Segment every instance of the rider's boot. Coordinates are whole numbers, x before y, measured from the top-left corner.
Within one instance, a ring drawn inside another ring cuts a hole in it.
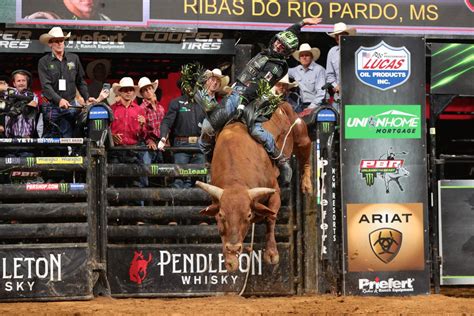
[[[290,159],[287,157],[282,153],[280,155],[280,150],[275,146],[274,150],[270,153],[270,157],[275,160],[280,172],[280,174],[279,178],[282,185],[283,186],[287,186],[290,184],[292,176],[292,170],[289,161]]]

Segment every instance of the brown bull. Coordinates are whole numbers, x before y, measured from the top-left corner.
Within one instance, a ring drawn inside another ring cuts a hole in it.
[[[231,272],[237,270],[239,265],[238,257],[243,249],[243,242],[251,223],[266,219],[266,243],[264,259],[267,263],[274,264],[280,262],[274,234],[277,213],[281,205],[280,190],[277,179],[279,173],[278,169],[272,162],[262,145],[258,144],[248,133],[246,127],[240,123],[234,123],[225,127],[217,137],[211,168],[212,180],[212,185],[199,182],[195,183],[212,196],[213,203],[200,213],[206,215],[215,216],[223,245],[226,269]],[[313,191],[310,176],[310,158],[311,144],[307,132],[306,126],[302,120],[298,120],[287,137],[284,149],[284,154],[289,157],[293,151],[296,155],[301,165],[301,187],[304,194]],[[264,123],[264,127],[273,134],[279,148],[282,148],[283,141],[291,126],[298,118],[296,114],[288,103],[282,103],[270,120]]]

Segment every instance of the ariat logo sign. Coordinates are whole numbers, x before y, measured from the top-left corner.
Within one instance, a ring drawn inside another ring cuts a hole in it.
[[[408,152],[393,152],[391,146],[386,154],[381,155],[381,159],[364,159],[360,161],[359,172],[365,180],[367,186],[373,186],[377,177],[384,181],[386,194],[389,194],[392,181],[400,191],[405,191],[400,181],[401,178],[409,177],[410,173],[403,165],[405,160],[401,159],[397,159],[394,157],[401,155],[406,155]]]
[[[27,165],[28,167],[32,167],[35,163],[35,158],[33,157],[27,157],[26,159]]]
[[[356,77],[364,84],[383,91],[404,84],[410,76],[411,70],[411,53],[404,47],[393,47],[382,41],[377,45],[372,47],[360,47],[355,54],[355,69]]]
[[[377,276],[374,281],[367,279],[359,279],[359,284],[358,289],[364,294],[387,293],[404,293],[413,292],[414,288],[413,284],[416,278],[408,278],[404,280],[397,280],[393,278],[389,278],[388,280],[382,280]]]
[[[382,228],[374,231],[369,234],[370,245],[372,250],[379,260],[380,259],[383,263],[388,263],[394,259],[397,255],[401,247],[402,243],[402,233],[397,230],[389,228]]]
[[[417,139],[421,138],[421,105],[347,105],[345,119],[345,139]]]
[[[69,191],[69,184],[67,183],[60,183],[59,186],[60,192],[65,193]]]

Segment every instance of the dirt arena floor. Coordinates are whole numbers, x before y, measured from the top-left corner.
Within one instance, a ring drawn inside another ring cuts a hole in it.
[[[304,315],[345,314],[365,314],[410,315],[420,314],[429,315],[474,315],[474,288],[472,289],[455,289],[443,290],[441,294],[434,294],[426,296],[406,297],[364,297],[320,295],[312,295],[285,297],[262,298],[253,297],[247,298],[231,295],[215,297],[176,299],[116,299],[100,297],[92,301],[60,302],[0,303],[0,315],[41,315],[45,314],[52,315],[152,315],[241,315],[256,314],[267,315],[300,314]]]

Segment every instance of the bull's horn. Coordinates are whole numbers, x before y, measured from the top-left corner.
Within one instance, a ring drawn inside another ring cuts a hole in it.
[[[276,190],[271,188],[259,187],[251,189],[250,190],[249,188],[248,193],[251,199],[252,200],[256,199],[264,195],[268,194],[272,194],[276,192]]]
[[[196,181],[196,186],[197,186],[208,193],[213,197],[219,201],[220,201],[221,198],[224,190],[216,186],[215,186],[205,183],[198,181]]]

